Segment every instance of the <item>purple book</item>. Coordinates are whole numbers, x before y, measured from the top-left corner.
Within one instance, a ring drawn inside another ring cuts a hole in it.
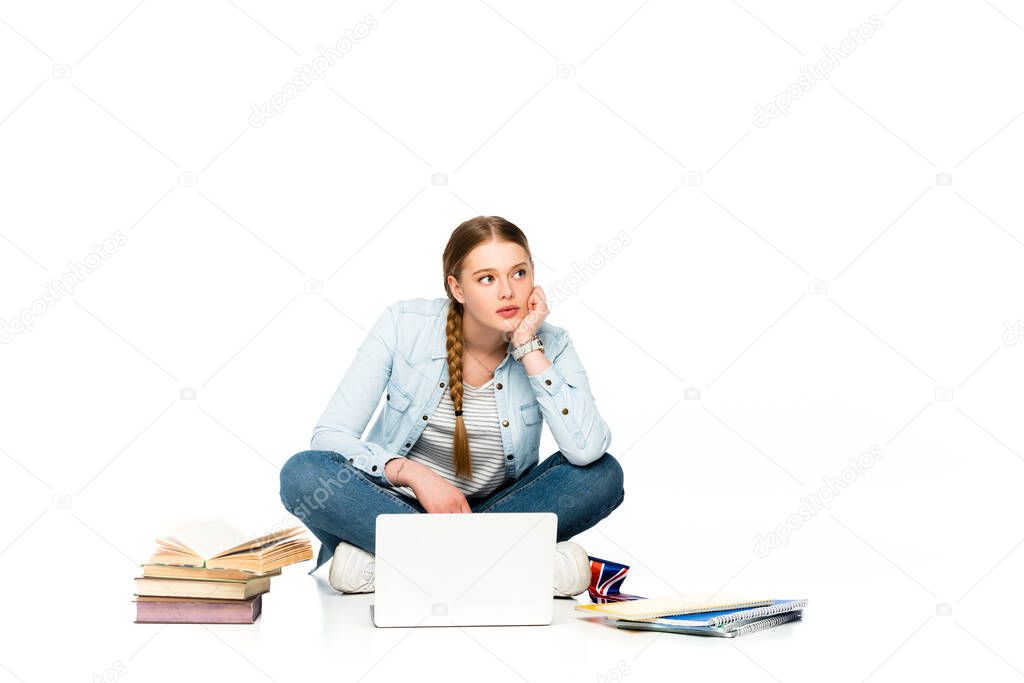
[[[135,623],[191,623],[214,624],[253,624],[262,612],[262,593],[246,600],[227,600],[136,596],[137,614]]]

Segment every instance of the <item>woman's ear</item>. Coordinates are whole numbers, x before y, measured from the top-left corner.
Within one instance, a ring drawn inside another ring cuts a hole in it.
[[[465,304],[465,298],[457,279],[453,275],[448,275],[447,278],[448,284],[454,298],[461,304]]]

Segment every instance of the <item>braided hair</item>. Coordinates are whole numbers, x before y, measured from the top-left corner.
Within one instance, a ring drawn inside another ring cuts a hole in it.
[[[464,262],[470,252],[478,245],[493,241],[507,241],[520,245],[529,256],[530,252],[526,236],[517,226],[498,216],[478,216],[462,223],[451,234],[443,255],[444,287],[450,302],[446,325],[446,345],[449,381],[448,388],[456,418],[452,452],[456,476],[468,479],[472,479],[472,465],[467,431],[462,414],[464,389],[463,384],[463,359],[464,347],[463,324],[463,304],[455,300],[448,282],[449,275],[459,280]]]

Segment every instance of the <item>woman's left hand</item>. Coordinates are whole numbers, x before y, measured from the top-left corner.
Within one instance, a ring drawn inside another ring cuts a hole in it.
[[[527,301],[527,313],[512,335],[511,341],[516,345],[523,344],[535,335],[537,330],[549,314],[549,309],[545,294],[541,286],[536,285]]]

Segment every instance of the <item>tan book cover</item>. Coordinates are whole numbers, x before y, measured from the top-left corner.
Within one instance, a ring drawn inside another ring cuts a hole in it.
[[[264,577],[247,581],[226,581],[173,579],[142,577],[136,577],[135,582],[135,595],[140,596],[150,596],[192,598],[245,599],[270,591],[270,577]]]
[[[210,580],[245,581],[254,578],[280,575],[282,570],[278,568],[262,574],[232,569],[212,569],[200,567],[177,565],[155,564],[143,564],[143,577],[162,578],[176,578],[196,580]]]

